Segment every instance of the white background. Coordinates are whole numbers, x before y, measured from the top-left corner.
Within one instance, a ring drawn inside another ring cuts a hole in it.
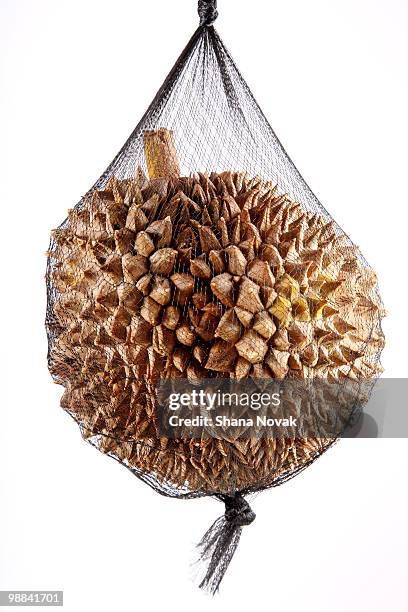
[[[184,502],[160,497],[122,468],[83,442],[73,421],[58,407],[62,390],[52,384],[46,366],[44,270],[49,233],[96,180],[127,138],[197,24],[195,0],[141,2],[131,0],[0,0],[1,91],[0,228],[1,314],[0,349],[2,383],[0,441],[0,589],[64,589],[66,610],[96,612],[167,608],[181,610],[269,609],[284,612],[402,611],[408,609],[407,440],[345,440],[303,474],[285,486],[259,495],[253,505],[258,520],[245,531],[219,596],[212,601],[190,582],[189,567],[193,546],[222,509],[213,499]],[[384,325],[388,343],[382,359],[386,377],[407,377],[407,278],[408,12],[406,0],[219,0],[220,18],[216,26],[285,147],[328,210],[359,246],[378,274],[389,317]]]

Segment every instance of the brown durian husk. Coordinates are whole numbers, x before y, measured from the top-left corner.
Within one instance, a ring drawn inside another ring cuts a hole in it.
[[[139,168],[135,177],[121,180],[112,175],[104,188],[92,190],[72,212],[63,227],[53,232],[48,281],[55,294],[48,326],[53,338],[50,348],[50,370],[55,380],[66,388],[61,405],[77,420],[85,437],[141,474],[149,474],[166,486],[190,492],[225,492],[250,488],[260,483],[272,484],[276,479],[304,467],[334,442],[332,438],[167,439],[159,436],[155,417],[157,381],[162,378],[187,378],[191,380],[221,376],[239,380],[247,377],[279,379],[320,379],[332,381],[372,379],[380,373],[378,358],[384,343],[381,327],[382,307],[375,276],[358,251],[333,222],[305,210],[270,182],[232,171],[181,177],[172,133],[163,129],[144,134],[149,179]]]

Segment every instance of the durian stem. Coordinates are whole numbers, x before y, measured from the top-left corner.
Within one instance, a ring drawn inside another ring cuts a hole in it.
[[[164,128],[161,128],[155,131],[146,131],[144,134],[144,143],[146,162],[150,179],[169,178],[176,178],[180,176],[180,168],[174,138],[173,132]]]

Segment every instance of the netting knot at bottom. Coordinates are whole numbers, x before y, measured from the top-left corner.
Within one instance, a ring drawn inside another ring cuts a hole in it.
[[[241,527],[249,525],[256,519],[256,515],[251,508],[245,498],[238,494],[232,497],[229,496],[225,497],[225,505],[226,509],[225,516],[226,521],[235,527]]]

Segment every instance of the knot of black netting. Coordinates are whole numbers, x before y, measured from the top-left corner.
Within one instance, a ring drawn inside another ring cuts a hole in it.
[[[200,584],[200,588],[207,589],[212,595],[216,593],[234,554],[238,545],[243,527],[250,524],[255,520],[256,516],[250,507],[248,503],[240,493],[233,496],[220,496],[225,504],[225,515],[217,519],[204,536],[198,546],[200,550],[200,561],[206,563],[206,572],[204,577]]]
[[[200,17],[200,26],[209,26],[214,23],[218,16],[217,5],[217,0],[198,0],[198,13]]]
[[[226,509],[225,516],[226,521],[237,527],[245,526],[251,524],[255,520],[256,516],[249,505],[245,498],[240,495],[236,495],[232,497],[227,496],[224,500]]]

